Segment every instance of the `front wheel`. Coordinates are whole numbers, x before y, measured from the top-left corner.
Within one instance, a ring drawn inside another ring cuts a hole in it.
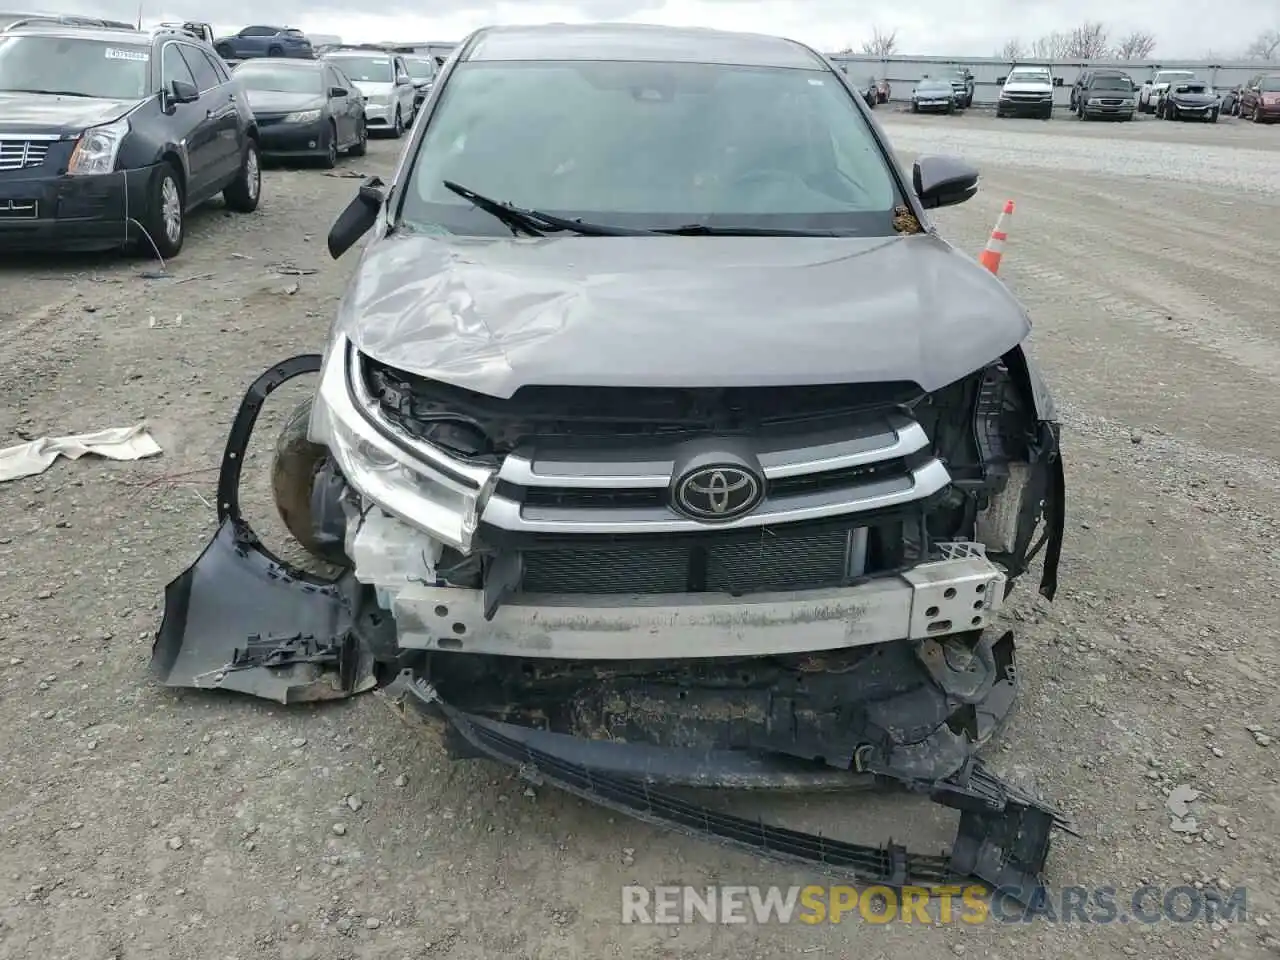
[[[358,124],[358,136],[357,143],[348,150],[349,156],[356,157],[361,157],[367,154],[369,136],[366,122],[362,117]]]
[[[162,259],[172,259],[181,251],[185,237],[185,204],[182,185],[178,172],[169,162],[159,164],[151,189],[146,226],[146,236],[139,242],[139,251],[144,254],[156,254]]]
[[[323,169],[332,169],[337,166],[338,158],[338,134],[336,124],[332,123],[329,124],[325,148],[325,152],[322,156],[320,162]]]
[[[403,135],[405,129],[401,110],[397,106],[395,114],[392,133],[393,139],[400,139]]]
[[[328,448],[311,442],[306,436],[313,402],[309,399],[300,403],[286,421],[277,440],[272,466],[271,480],[273,497],[278,514],[289,533],[310,555],[331,564],[344,567],[349,563],[336,549],[319,541],[312,506],[312,493],[316,479],[328,457]]]
[[[254,212],[259,205],[261,186],[261,167],[257,143],[250,138],[246,143],[240,171],[232,182],[223,191],[224,199],[228,208],[237,212],[246,213]]]

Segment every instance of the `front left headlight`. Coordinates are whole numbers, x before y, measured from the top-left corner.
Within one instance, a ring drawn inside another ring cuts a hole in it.
[[[294,124],[302,124],[313,123],[319,120],[321,113],[320,109],[301,111],[289,114],[285,117],[284,122]]]
[[[328,350],[309,426],[309,439],[328,447],[348,484],[390,514],[459,551],[468,554],[483,506],[496,482],[497,470],[459,460],[428,444],[400,432],[381,416],[375,426],[375,402],[368,396],[356,368],[357,352],[345,338],[338,338]]]
[[[87,129],[77,141],[68,165],[68,175],[97,175],[113,173],[121,144],[131,129],[127,119],[121,119],[111,123]]]

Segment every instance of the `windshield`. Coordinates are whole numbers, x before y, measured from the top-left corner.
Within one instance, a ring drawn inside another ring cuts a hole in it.
[[[1132,83],[1128,78],[1122,77],[1097,77],[1090,82],[1089,87],[1092,90],[1101,90],[1130,92],[1132,89]]]
[[[918,91],[940,91],[951,92],[952,88],[950,84],[941,81],[933,80],[922,80],[917,86]]]
[[[1280,76],[1274,76],[1272,77],[1264,77],[1260,83],[1260,92],[1280,92]]]
[[[1202,83],[1183,83],[1177,85],[1174,89],[1174,93],[1191,94],[1202,94],[1206,92],[1207,88],[1206,84]]]
[[[698,225],[892,234],[892,211],[898,202],[893,176],[871,130],[842,84],[826,71],[686,63],[547,61],[543,62],[467,62],[455,68],[416,157],[402,215],[408,222],[464,234],[503,235],[507,228],[446,188],[441,181],[454,180],[481,194],[529,208],[601,224],[646,228]]]
[[[392,83],[394,79],[392,60],[388,57],[379,57],[345,56],[331,57],[337,64],[354,82]]]
[[[1012,70],[1009,76],[1009,81],[1020,82],[1051,82],[1051,75],[1048,70]]]
[[[1155,83],[1176,83],[1194,75],[1189,71],[1174,71],[1172,72],[1161,72],[1156,74]]]
[[[405,63],[409,74],[413,79],[418,80],[430,79],[434,77],[435,72],[434,63],[429,60],[420,60],[406,59]]]
[[[0,91],[52,92],[66,95],[127,100],[141,99],[151,94],[149,71],[150,47],[79,38],[64,38],[17,34],[0,37]]]
[[[247,89],[251,91],[319,94],[322,90],[321,74],[319,70],[308,67],[300,67],[259,63],[249,61],[236,68],[233,75]]]

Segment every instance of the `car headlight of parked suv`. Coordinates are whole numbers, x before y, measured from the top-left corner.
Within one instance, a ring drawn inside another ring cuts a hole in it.
[[[292,113],[287,115],[284,122],[294,124],[306,124],[315,122],[319,120],[321,112],[319,109],[313,109]]]
[[[95,175],[108,174],[114,171],[117,157],[124,139],[130,129],[127,119],[121,119],[116,121],[87,129],[81,136],[77,142],[68,165],[68,173],[74,175]]]

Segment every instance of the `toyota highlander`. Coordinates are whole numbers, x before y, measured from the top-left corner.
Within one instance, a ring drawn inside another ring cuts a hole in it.
[[[979,173],[955,157],[926,156],[904,171],[853,83],[813,49],[777,38],[633,24],[482,29],[446,65],[389,183],[366,181],[327,238],[335,258],[366,237],[323,354],[284,359],[251,385],[230,432],[218,486],[219,529],[199,559],[169,585],[152,665],[168,686],[230,689],[284,702],[337,698],[376,687],[400,713],[435,725],[453,755],[506,761],[532,777],[654,822],[894,884],[967,876],[1031,889],[1062,817],[989,773],[976,754],[1006,725],[1018,682],[1013,632],[1000,614],[1008,592],[1036,559],[1041,594],[1055,595],[1066,498],[1057,417],[1045,382],[1024,346],[1030,320],[1006,285],[938,235],[928,210],[972,199]],[[663,786],[845,788],[870,781],[909,788],[964,811],[949,858],[817,838],[696,807]],[[294,539],[339,572],[324,579],[281,560],[264,545],[240,510],[238,488],[247,442],[267,394],[292,377],[318,372],[318,388],[279,435],[272,476],[277,507]]]

